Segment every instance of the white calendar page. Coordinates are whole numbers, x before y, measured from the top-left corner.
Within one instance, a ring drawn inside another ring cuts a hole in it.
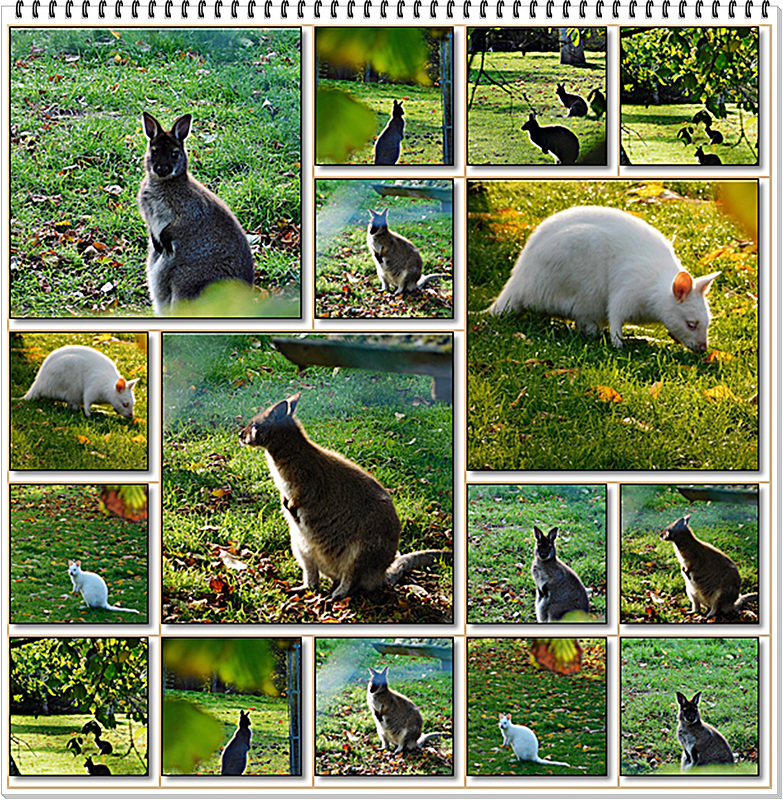
[[[2,755],[2,796],[367,796],[649,796],[780,797],[779,442],[780,10],[768,3],[417,3],[21,3],[3,5],[3,208]]]

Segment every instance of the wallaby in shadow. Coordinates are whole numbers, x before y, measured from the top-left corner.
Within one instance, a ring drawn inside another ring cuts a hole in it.
[[[570,94],[566,92],[563,83],[557,83],[556,93],[559,98],[561,103],[568,111],[568,117],[586,116],[588,109],[587,102],[581,96],[574,94]]]
[[[555,622],[571,611],[580,610],[589,613],[589,602],[586,590],[581,580],[573,570],[558,559],[554,542],[558,532],[558,528],[553,528],[546,536],[539,528],[533,527],[536,540],[535,556],[531,571],[536,587],[536,616],[538,622]]]
[[[89,775],[100,775],[104,776],[112,774],[108,766],[100,763],[96,764],[92,762],[92,757],[88,757],[84,764]]]
[[[228,280],[240,281],[252,286],[254,281],[254,263],[246,235],[233,213],[223,201],[189,174],[185,140],[191,131],[191,114],[186,114],[178,118],[168,133],[150,113],[143,112],[143,126],[148,142],[144,163],[146,174],[142,181],[138,196],[139,210],[147,225],[150,238],[147,272],[148,285],[155,314],[159,315],[170,311],[177,302],[197,298],[207,286],[217,281]]]
[[[240,710],[237,728],[233,736],[224,749],[221,760],[221,775],[242,775],[246,769],[248,752],[250,747],[252,735],[250,727],[249,713]]]
[[[695,150],[695,155],[700,165],[708,165],[713,166],[722,165],[722,162],[718,155],[711,153],[704,153],[702,146],[700,146]]]
[[[391,117],[376,141],[374,151],[374,165],[395,165],[400,157],[400,145],[404,135],[405,126],[403,104],[394,99]]]
[[[681,764],[681,771],[685,772],[692,768],[709,764],[734,764],[734,757],[731,748],[723,735],[715,727],[702,722],[698,704],[702,692],[697,692],[690,701],[681,692],[676,692],[679,708],[677,737],[683,749]]]
[[[540,126],[535,117],[535,113],[530,112],[528,120],[522,126],[522,130],[528,132],[531,141],[546,155],[550,153],[555,156],[558,164],[573,164],[577,161],[579,152],[579,141],[577,136],[566,127],[558,125]]]
[[[452,558],[451,550],[427,550],[396,557],[401,525],[391,497],[381,484],[362,468],[336,452],[326,449],[311,441],[294,414],[300,397],[299,392],[257,414],[240,433],[241,444],[264,447],[268,467],[281,496],[281,510],[289,525],[293,554],[303,570],[304,583],[291,589],[292,594],[309,589],[319,591],[321,575],[335,581],[331,599],[336,600],[359,591],[374,591],[386,585],[395,585],[407,571]]]

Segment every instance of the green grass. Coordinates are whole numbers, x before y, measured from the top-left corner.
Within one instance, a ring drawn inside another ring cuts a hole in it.
[[[194,768],[192,775],[220,775],[222,750],[235,733],[240,710],[249,712],[252,736],[245,775],[290,775],[289,733],[290,729],[290,718],[288,700],[284,697],[271,697],[262,695],[230,693],[212,693],[205,691],[191,691],[166,689],[166,700],[186,700],[220,721],[224,730],[223,744],[220,749],[208,763],[202,762]]]
[[[150,314],[146,277],[147,232],[136,205],[147,140],[141,128],[141,111],[151,111],[167,129],[181,113],[193,113],[193,128],[187,142],[191,174],[221,196],[233,210],[245,230],[257,234],[256,282],[274,297],[299,298],[300,158],[300,38],[298,30],[135,29],[15,29],[11,34],[11,184],[11,313],[12,317],[131,316]]]
[[[366,698],[370,666],[378,670],[388,665],[389,688],[408,697],[419,709],[423,719],[423,733],[453,730],[454,698],[452,669],[442,669],[439,661],[432,658],[398,654],[379,654],[366,639],[332,639],[316,638],[315,775],[453,775],[452,738],[442,738],[427,743],[423,748],[397,755],[383,749]],[[450,648],[451,639],[428,639],[427,644]]]
[[[606,486],[548,486],[486,485],[468,485],[468,623],[535,623],[535,585],[530,571],[534,558],[535,542],[532,529],[535,524],[547,534],[552,527],[559,527],[556,543],[558,558],[577,572],[589,593],[591,611],[599,623],[606,620]]]
[[[400,552],[452,547],[452,406],[430,401],[431,381],[425,378],[346,369],[311,368],[299,379],[296,368],[271,347],[267,338],[241,335],[214,336],[188,334],[163,336],[163,618],[168,622],[281,622],[336,621],[369,622],[442,622],[451,620],[452,596],[450,569],[442,568],[419,583],[427,588],[422,598],[404,587],[333,603],[324,599],[330,589],[326,580],[320,598],[289,599],[286,589],[301,582],[301,570],[292,556],[288,528],[280,511],[280,501],[261,449],[240,447],[238,431],[256,412],[301,390],[297,415],[313,442],[337,451],[367,469],[390,491],[402,524]],[[221,548],[227,548],[249,568],[235,570],[220,561]]]
[[[606,705],[606,645],[604,639],[579,639],[583,654],[581,671],[570,675],[562,675],[547,671],[530,661],[529,639],[507,638],[472,638],[468,640],[467,662],[468,722],[467,731],[468,745],[467,762],[469,775],[567,775],[578,776],[607,774]],[[571,767],[546,765],[528,761],[519,762],[509,747],[501,747],[503,739],[498,724],[500,713],[511,714],[512,723],[528,726],[538,737],[540,758],[567,762]]]
[[[737,564],[741,578],[741,594],[757,592],[759,587],[758,524],[758,507],[736,503],[689,502],[672,486],[622,486],[621,585],[621,621],[627,623],[644,622],[661,623],[684,622],[703,622],[702,615],[692,615],[680,566],[671,543],[660,539],[660,533],[670,524],[682,516],[691,514],[690,526],[696,537],[720,549]],[[757,612],[746,610],[717,621],[758,624]]]
[[[91,737],[80,733],[83,725],[94,718],[89,714],[54,714],[46,716],[36,716],[24,714],[12,714],[10,718],[11,724],[11,753],[21,774],[31,776],[87,775],[84,763],[87,757],[91,756],[95,764],[102,763],[110,768],[112,775],[147,775],[147,767],[142,759],[147,751],[147,728],[137,723],[121,718],[117,728],[103,731],[100,739],[111,742],[113,749],[112,754],[101,756]],[[81,737],[82,752],[75,756],[65,745],[74,737]]]
[[[11,335],[10,356],[11,468],[17,470],[146,470],[148,463],[147,416],[147,334],[115,333],[111,334],[63,333],[17,333]],[[108,406],[94,405],[89,419],[80,411],[72,412],[64,402],[46,399],[28,401],[21,399],[32,384],[47,354],[70,343],[93,347],[113,360],[121,374],[128,380],[140,378],[134,389],[135,403],[133,421],[126,420]]]
[[[138,624],[147,622],[147,569],[148,535],[146,522],[133,522],[101,513],[98,506],[100,486],[25,485],[10,486],[10,562],[11,578],[10,621],[16,624],[55,623]],[[81,595],[73,595],[71,580],[67,573],[69,560],[81,560],[82,570],[99,573],[108,584],[110,604],[138,610],[140,615],[86,608]]]
[[[572,131],[579,139],[579,164],[606,164],[606,116],[597,117],[588,107],[588,116],[569,118],[555,91],[558,83],[564,83],[567,93],[580,95],[586,100],[591,90],[598,87],[605,95],[605,52],[586,52],[588,66],[581,68],[559,65],[559,53],[514,53],[499,52],[485,54],[484,72],[512,92],[512,96],[484,76],[473,98],[473,103],[468,112],[468,164],[555,165],[555,159],[532,143],[527,132],[520,129],[534,110],[540,125],[561,125]],[[473,93],[481,56],[475,56],[468,80],[468,102]]]
[[[403,101],[405,128],[398,165],[435,165],[443,163],[442,101],[440,86],[396,85],[392,83],[363,83],[352,81],[321,79],[318,83],[319,90],[338,89],[372,110],[377,116],[377,134],[362,147],[350,154],[345,163],[353,165],[374,164],[374,141],[389,121],[394,100]]]
[[[735,767],[702,768],[699,772],[758,774],[759,716],[758,682],[759,678],[758,640],[754,638],[626,638],[621,643],[621,775],[678,773],[682,750],[676,735],[678,708],[675,692],[680,691],[690,699],[697,691],[701,691],[700,711],[703,721],[715,727],[726,737],[738,762]]]
[[[758,161],[757,151],[749,144],[758,142],[758,117],[739,111],[735,105],[728,104],[729,116],[724,119],[713,119],[712,128],[723,134],[723,144],[712,145],[703,124],[694,124],[691,119],[703,107],[692,104],[645,106],[624,104],[620,107],[623,127],[620,140],[633,165],[672,164],[698,165],[698,160],[694,154],[697,147],[702,146],[705,153],[717,154],[724,165],[756,165]],[[679,131],[686,126],[692,127],[692,142],[686,145],[678,135]]]
[[[723,215],[713,199],[714,183],[672,181],[657,185],[620,181],[556,182],[474,182],[469,182],[468,252],[469,306],[468,347],[468,468],[541,470],[758,469],[758,410],[752,399],[758,388],[757,252],[734,223]],[[682,265],[695,275],[722,270],[711,290],[710,354],[703,357],[674,343],[661,325],[625,327],[624,348],[613,349],[606,335],[594,340],[577,332],[570,323],[531,313],[501,316],[479,315],[501,291],[527,238],[541,221],[557,211],[583,204],[609,205],[634,212],[673,240]],[[663,189],[678,193],[685,201],[656,202]],[[645,204],[635,202],[641,195],[649,199]]]
[[[431,282],[419,291],[396,297],[382,289],[376,271],[375,262],[367,246],[368,209],[390,208],[388,219],[390,230],[406,237],[420,250],[424,262],[423,275],[435,273],[453,273],[453,214],[441,210],[438,200],[397,197],[381,197],[373,191],[371,181],[348,181],[318,180],[316,184],[316,280],[315,315],[319,318],[400,318],[421,317],[453,318],[453,281],[447,278]]]

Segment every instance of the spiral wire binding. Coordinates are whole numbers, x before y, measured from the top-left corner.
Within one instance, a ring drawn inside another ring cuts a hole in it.
[[[690,7],[697,21],[705,17],[705,2],[709,4],[709,14],[712,20],[720,20],[723,0],[696,0],[691,4],[686,0],[677,1],[676,14],[672,13],[673,0],[629,0],[627,7],[628,19],[637,20],[642,2],[645,20],[654,20],[657,4],[660,9],[659,19],[668,20],[672,18],[687,19]],[[543,11],[547,20],[553,19],[558,9],[563,20],[569,20],[574,13],[581,20],[592,18],[603,20],[605,0],[594,0],[591,16],[590,0],[579,0],[578,5],[572,9],[572,0],[545,0]],[[324,0],[297,0],[296,18],[304,20],[310,7],[314,21],[328,17],[324,10]],[[199,19],[205,19],[210,8],[216,21],[224,17],[224,0],[198,0],[195,12]],[[512,0],[510,17],[514,20],[522,19],[523,3],[527,2],[527,20],[538,20],[539,0]],[[354,19],[357,0],[329,0],[328,19],[338,19],[343,8],[348,20]],[[233,19],[239,19],[244,7],[248,19],[256,19],[257,0],[232,0],[227,13]],[[363,19],[370,20],[377,16],[384,20],[388,18],[390,0],[380,0],[375,8],[372,0],[364,0],[362,8]],[[290,0],[282,0],[278,10],[273,0],[264,0],[262,13],[265,20],[277,18],[288,20]],[[20,20],[28,7],[33,19],[42,17],[41,0],[15,0],[15,17]],[[762,20],[769,17],[770,0],[761,0],[757,7],[756,0],[744,0],[744,19],[751,19],[758,7]],[[462,16],[467,21],[477,13],[473,0],[462,0]],[[173,19],[177,0],[163,0],[162,14],[165,19]],[[478,19],[484,20],[489,17],[490,0],[479,0],[477,8]],[[507,14],[505,0],[496,0],[494,11],[497,21],[503,21]],[[730,20],[737,18],[739,0],[727,0],[725,11]],[[147,17],[152,21],[161,13],[156,0],[147,0]],[[431,19],[436,20],[440,16],[441,6],[439,0],[430,0],[428,12]],[[611,0],[611,17],[616,20],[622,18],[622,0]],[[396,19],[406,19],[407,0],[396,0]],[[91,18],[91,0],[81,0],[81,19]],[[66,19],[74,17],[74,0],[66,0],[62,5]],[[422,15],[423,0],[414,0],[411,13],[417,21]],[[184,20],[188,19],[190,0],[179,0],[180,17]],[[55,19],[60,3],[56,0],[48,0],[48,18]],[[141,0],[132,0],[130,7],[131,19],[139,19]],[[453,19],[456,0],[446,0],[444,5],[446,18]],[[108,0],[97,0],[97,14],[100,19],[105,19]],[[123,0],[114,0],[114,15],[119,20],[123,15]]]

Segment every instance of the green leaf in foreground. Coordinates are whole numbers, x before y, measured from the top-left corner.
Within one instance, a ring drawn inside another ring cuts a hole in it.
[[[318,90],[316,97],[316,162],[321,163],[326,160],[341,163],[345,161],[350,153],[364,145],[374,133],[376,128],[375,116],[371,110],[345,93],[335,90]]]
[[[221,723],[195,706],[185,701],[165,699],[163,704],[162,715],[162,741],[167,744],[163,749],[163,773],[168,774],[172,772],[190,773],[197,762],[209,758],[222,742],[223,732]]]

